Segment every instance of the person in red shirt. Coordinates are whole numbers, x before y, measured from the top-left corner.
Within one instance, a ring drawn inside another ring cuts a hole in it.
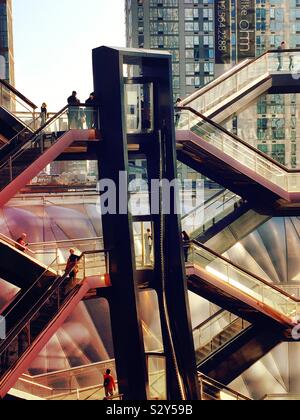
[[[115,381],[112,375],[111,376],[111,371],[109,368],[106,372],[106,373],[104,376],[104,384],[105,394],[107,399],[113,396],[116,389]]]

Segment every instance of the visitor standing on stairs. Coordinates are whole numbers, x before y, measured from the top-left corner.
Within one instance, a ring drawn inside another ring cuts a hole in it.
[[[78,273],[78,263],[80,258],[79,256],[75,254],[75,250],[74,249],[70,249],[70,256],[69,256],[65,270],[65,274],[68,274],[70,281],[69,287],[70,286],[72,289],[76,284],[76,277]]]
[[[86,121],[87,129],[90,129],[95,128],[96,124],[95,112],[94,108],[96,107],[96,99],[95,94],[96,93],[92,92],[89,97],[86,101],[85,104],[88,108],[86,110]]]
[[[16,244],[16,248],[21,251],[24,252],[26,252],[28,248],[27,238],[27,234],[26,233],[22,233],[22,235],[17,239]]]
[[[79,125],[79,109],[80,101],[77,97],[77,92],[73,91],[71,96],[68,98],[67,102],[69,106],[68,115],[68,125],[69,130],[72,129],[78,129]]]
[[[48,119],[48,115],[47,104],[45,103],[43,103],[41,107],[41,112],[40,116],[41,120],[41,127],[43,127],[46,123]]]
[[[145,265],[147,266],[152,266],[151,257],[153,245],[153,241],[152,234],[150,229],[147,229],[146,233],[144,235],[145,256]]]
[[[190,238],[186,231],[183,231],[182,233],[182,237],[184,252],[185,260],[186,264],[188,261],[190,245]]]
[[[111,374],[111,370],[109,369],[107,369],[105,374],[104,377],[104,382],[103,386],[104,386],[106,399],[111,399],[114,395],[116,388],[114,377]]]
[[[282,71],[283,69],[283,55],[282,51],[286,49],[286,44],[284,40],[282,43],[281,41],[281,44],[278,48],[279,53],[278,54],[278,67],[277,71]]]

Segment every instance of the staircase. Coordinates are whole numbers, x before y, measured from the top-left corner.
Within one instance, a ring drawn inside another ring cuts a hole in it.
[[[289,58],[292,54],[296,62],[300,64],[300,56],[299,49],[297,50],[271,50],[252,60],[248,59],[238,64],[218,78],[187,97],[180,103],[180,107],[190,107],[219,123],[223,122],[235,113],[261,95],[269,91],[276,93],[278,85],[287,93],[292,93],[299,92],[299,84],[297,79],[292,77],[292,72],[289,67]],[[284,71],[278,72],[278,54],[282,55],[283,67]]]
[[[190,289],[211,301],[217,305],[228,310],[236,315],[245,319],[252,323],[268,323],[282,329],[283,333],[287,333],[295,326],[300,313],[300,301],[286,292],[267,281],[246,270],[201,244],[194,242],[191,247],[187,269],[188,280]]]
[[[300,172],[289,170],[265,154],[258,150],[217,124],[190,108],[184,108],[178,124],[176,136],[179,144],[177,156],[179,160],[230,190],[249,202],[250,206],[263,214],[267,214],[271,211],[277,211],[289,209],[292,211],[300,207]]]
[[[247,322],[240,318],[238,318],[226,327],[219,333],[213,337],[211,341],[202,347],[198,348],[196,351],[196,359],[198,366],[205,360],[227,343],[229,342],[248,327],[251,325]]]
[[[24,144],[19,145],[0,165],[0,207],[3,207],[6,203],[35,177],[68,148],[73,144],[78,144],[81,149],[81,142],[87,143],[98,141],[95,129],[74,129],[68,130],[68,106],[66,106],[42,127],[34,133],[28,141]],[[91,112],[91,108],[84,108],[80,107],[81,112]],[[58,131],[62,124],[63,119],[63,125],[67,131]]]
[[[84,278],[83,281],[75,285],[70,285],[69,275],[71,270],[61,277],[59,276],[46,287],[42,287],[37,295],[35,288],[26,294],[9,308],[3,315],[5,318],[8,328],[5,340],[0,341],[0,358],[1,362],[0,387],[0,397],[3,398],[12,387],[18,379],[28,368],[32,362],[48,342],[71,313],[76,306],[86,295],[91,290],[108,287],[107,276],[107,256],[103,260],[103,266],[99,266],[98,275]],[[86,261],[84,255],[94,255],[98,258],[100,254],[107,255],[107,251],[89,251],[82,254],[83,264]],[[87,273],[88,267],[83,266],[83,273]]]
[[[225,310],[221,310],[193,330],[193,333],[197,365],[199,373],[208,375],[211,378],[225,384],[229,384],[283,341],[283,330],[271,323],[260,323],[259,325],[251,324],[247,321]]]

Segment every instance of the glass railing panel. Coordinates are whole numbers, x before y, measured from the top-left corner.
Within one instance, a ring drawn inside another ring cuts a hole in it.
[[[3,188],[24,171],[24,169],[56,143],[62,134],[70,128],[85,129],[88,127],[85,119],[87,116],[96,112],[94,108],[86,107],[76,107],[76,118],[74,109],[67,109],[59,114],[56,118],[49,122],[42,131],[41,129],[24,145],[13,155],[7,161],[0,169],[0,175],[1,179],[0,186]]]
[[[300,285],[298,284],[292,285],[294,284],[278,284],[278,287],[293,297],[297,299],[300,299]]]
[[[147,362],[149,385],[149,392],[148,399],[151,400],[161,400],[159,401],[167,400],[167,388],[166,365],[166,358],[162,355],[147,355]]]
[[[300,190],[300,172],[298,173],[289,173],[288,180],[288,188],[289,192],[293,193],[294,192],[299,192]]]
[[[31,320],[25,321],[28,311],[32,310],[32,307],[34,303],[33,298],[37,299],[41,298],[42,294],[46,292],[43,282],[45,281],[45,272],[52,270],[56,263],[54,260],[48,268],[35,282],[31,287],[5,314],[7,328],[5,340],[0,340],[0,358],[1,362],[0,367],[0,379],[15,364],[18,359],[29,347],[32,341],[36,338],[34,330],[31,329]],[[48,308],[50,304],[50,297],[43,305],[44,308]],[[38,309],[35,314],[35,320],[40,315],[40,311]],[[36,295],[35,291],[38,288],[42,290]],[[49,287],[48,283],[45,288]],[[16,312],[18,316],[16,319]]]
[[[246,273],[244,273],[233,266],[229,266],[228,275],[229,283],[240,290],[244,292],[248,295],[263,303],[276,311],[292,318],[292,317],[296,315],[297,309],[297,303],[293,303],[288,297],[282,294],[278,291],[269,287],[263,283],[258,279],[252,277]]]
[[[15,330],[16,326],[19,326],[19,322],[27,313],[32,307],[32,303],[34,299],[38,299],[42,294],[46,292],[53,282],[57,278],[58,274],[56,270],[56,260],[53,260],[47,268],[45,265],[45,269],[39,277],[35,279],[31,279],[31,282],[29,286],[20,292],[7,308],[2,312],[2,316],[4,317],[5,321],[5,326],[6,332],[4,339],[0,340],[0,349],[7,337]]]
[[[74,400],[79,401],[95,401],[106,400],[105,389],[100,385],[92,387],[86,388],[72,389],[68,389],[54,390],[53,393],[54,396],[47,398],[47,400],[56,401],[70,401]],[[108,400],[122,400],[122,395],[119,394],[118,388],[118,384],[116,384],[116,388],[115,395]]]
[[[106,370],[110,369],[114,378],[117,378],[116,371],[115,360],[97,363],[88,366],[84,366],[66,370],[33,377],[26,376],[21,378],[16,385],[15,388],[39,397],[49,399],[58,399],[62,400],[77,399],[85,400],[94,399],[103,399],[105,395],[101,385],[103,376]],[[149,383],[149,399],[154,400],[167,400],[166,364],[166,358],[162,355],[153,353],[146,355]],[[116,398],[118,398],[118,388],[115,393]]]
[[[13,114],[21,121],[22,121],[25,126],[30,129],[29,132],[33,132],[37,130],[41,125],[41,121],[40,114],[39,112],[32,113],[28,112],[21,112],[17,111]]]
[[[109,264],[108,253],[100,252],[89,251],[84,253],[79,265],[79,270],[78,277],[82,279],[82,280],[88,277],[95,276],[103,275],[108,273],[109,269]]]
[[[52,400],[103,400],[105,397],[105,392],[103,385],[104,375],[107,369],[111,369],[111,373],[115,380],[116,388],[113,399],[123,399],[119,393],[116,368],[114,360],[109,360],[92,364],[36,376],[23,375],[18,381],[14,387],[14,389],[23,391],[40,398]]]
[[[286,51],[282,50],[284,51],[272,52],[268,53],[267,58],[268,56],[268,71],[273,73],[276,72],[293,73],[298,71],[300,64],[300,51]]]
[[[62,272],[66,265],[68,259],[70,255],[70,249],[74,249],[76,255],[80,255],[87,251],[95,251],[99,249],[103,249],[103,237],[96,237],[98,238],[79,239],[60,241],[55,242],[37,243],[33,243],[29,244],[29,250],[33,253],[34,257],[40,261],[45,264],[50,264],[55,258],[57,262],[56,270]]]

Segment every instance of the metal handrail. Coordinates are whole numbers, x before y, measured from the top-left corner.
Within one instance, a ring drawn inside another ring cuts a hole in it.
[[[5,87],[11,91],[11,92],[22,100],[34,110],[38,108],[38,106],[36,105],[31,101],[27,98],[14,87],[4,79],[0,79],[0,84],[4,85]]]

